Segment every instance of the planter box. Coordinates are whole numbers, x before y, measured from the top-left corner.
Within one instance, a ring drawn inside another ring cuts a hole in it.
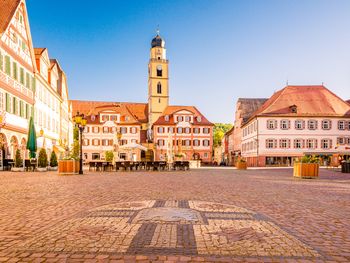
[[[247,169],[247,163],[246,162],[242,162],[238,161],[237,163],[236,161],[236,168],[239,170],[243,170]]]
[[[319,174],[319,164],[315,163],[294,163],[293,171],[293,175],[294,177],[303,178],[318,178]]]
[[[344,162],[343,162],[341,166],[341,172],[344,173],[350,173],[350,163]]]
[[[190,160],[189,163],[189,167],[190,169],[195,168],[200,168],[201,166],[201,161],[199,160]]]
[[[58,174],[61,175],[67,175],[78,174],[79,172],[79,161],[73,160],[60,160],[58,163]]]
[[[11,170],[13,172],[24,172],[24,168],[22,167],[12,167]]]
[[[52,167],[51,166],[47,168],[49,169],[47,170],[52,171],[58,171],[58,166]]]
[[[37,167],[37,171],[40,172],[47,172],[47,167]]]

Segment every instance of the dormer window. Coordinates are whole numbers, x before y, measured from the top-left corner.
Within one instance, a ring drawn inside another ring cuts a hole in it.
[[[95,121],[95,115],[91,115],[91,121]]]
[[[291,105],[293,106],[290,106],[291,113],[297,113],[297,106],[295,105]]]
[[[169,119],[169,115],[166,115],[165,117],[165,121],[167,121],[168,123]]]
[[[201,122],[202,118],[201,120],[201,116],[197,116],[197,122]]]
[[[125,116],[125,121],[128,122],[130,118],[128,117],[130,116]]]
[[[178,122],[182,122],[183,120],[183,116],[178,116],[177,119]]]
[[[190,122],[190,116],[185,116],[185,120],[186,122]]]

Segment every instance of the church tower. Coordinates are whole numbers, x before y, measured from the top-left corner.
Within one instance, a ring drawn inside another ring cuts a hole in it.
[[[160,37],[159,32],[157,32],[157,36],[152,39],[150,53],[150,58],[148,66],[148,114],[149,120],[148,127],[150,130],[153,124],[161,115],[165,109],[169,104],[168,65],[168,61],[166,57],[165,41]]]

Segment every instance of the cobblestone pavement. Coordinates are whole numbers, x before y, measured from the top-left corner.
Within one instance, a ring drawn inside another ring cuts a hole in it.
[[[59,176],[54,173],[0,173],[0,262],[190,262],[350,262],[350,175],[322,169],[320,178],[315,180],[293,179],[291,169],[255,170],[246,171],[210,169],[181,172],[138,172],[98,173],[88,172],[82,176]]]

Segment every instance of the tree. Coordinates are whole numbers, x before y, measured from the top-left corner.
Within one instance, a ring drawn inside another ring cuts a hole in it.
[[[105,154],[105,158],[107,162],[112,162],[114,157],[114,155],[113,151],[106,151]]]
[[[52,167],[56,167],[58,166],[56,153],[53,151],[51,152],[50,161],[50,166]]]
[[[221,146],[221,143],[224,136],[226,132],[230,130],[233,126],[232,124],[219,123],[215,123],[214,126],[213,144],[214,148],[215,147]]]
[[[39,151],[38,162],[38,167],[42,168],[46,168],[48,164],[48,160],[47,155],[45,148],[41,148],[40,153]]]
[[[15,167],[22,167],[23,165],[23,160],[21,156],[21,153],[19,149],[16,150],[15,159]]]

